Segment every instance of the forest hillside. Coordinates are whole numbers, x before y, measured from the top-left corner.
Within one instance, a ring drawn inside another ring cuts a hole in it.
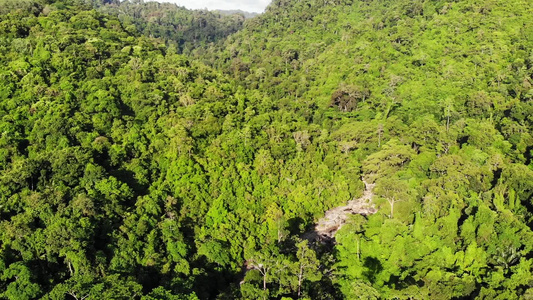
[[[0,0],[0,299],[484,299],[528,299],[533,297],[533,8],[528,1],[479,0],[274,0],[264,14],[245,20],[243,16],[188,10],[173,5],[139,1]],[[330,241],[311,237],[316,224],[323,220],[325,213],[362,197],[371,198],[372,214],[351,216]]]
[[[236,32],[242,28],[245,18],[250,15],[240,12],[224,12],[201,10],[189,10],[172,3],[160,3],[153,1],[128,1],[84,0],[98,8],[99,12],[113,15],[119,18],[124,27],[134,26],[136,30],[146,36],[160,38],[166,42],[167,46],[174,47],[181,53],[186,52],[198,47],[205,47],[210,44],[222,40],[231,34]]]

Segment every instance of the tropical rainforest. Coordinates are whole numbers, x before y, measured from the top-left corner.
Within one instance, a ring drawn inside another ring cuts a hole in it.
[[[274,0],[263,14],[246,20],[244,15],[190,10],[174,5],[140,1],[86,0],[0,0],[0,299],[145,299],[533,299],[533,2],[519,0]],[[375,214],[353,214],[330,241],[306,238],[325,212],[362,196],[367,182],[374,187],[372,201]]]

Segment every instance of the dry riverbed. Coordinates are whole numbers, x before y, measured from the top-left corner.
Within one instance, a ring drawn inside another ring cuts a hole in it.
[[[371,184],[363,179],[365,186],[365,190],[362,197],[350,201],[344,206],[336,207],[327,211],[324,216],[318,221],[314,231],[307,234],[303,237],[309,240],[316,240],[329,241],[333,240],[337,231],[346,223],[350,216],[355,214],[368,215],[374,214],[378,211],[371,202],[373,195],[374,197],[373,190],[375,184]]]

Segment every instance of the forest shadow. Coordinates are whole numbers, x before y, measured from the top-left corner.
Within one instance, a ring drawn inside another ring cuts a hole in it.
[[[316,282],[310,282],[310,291],[309,295],[311,299],[345,299],[345,298],[338,283],[333,282],[332,277],[324,270],[333,270],[335,259],[332,259],[339,256],[338,250],[335,246],[334,240],[330,240],[325,243],[321,241],[316,241],[313,246],[320,261],[325,263],[321,280]]]
[[[323,276],[321,280],[316,282],[308,282],[304,283],[309,286],[309,294],[307,295],[310,299],[321,300],[328,300],[345,299],[340,289],[340,285],[333,282],[328,276]]]
[[[524,155],[526,160],[526,161],[525,165],[530,165],[532,163],[533,153],[533,146],[529,146],[525,148],[527,149],[526,150]]]
[[[378,274],[383,270],[383,266],[379,260],[373,257],[366,257],[364,260],[363,266],[367,268],[367,270],[362,274],[372,283],[374,283],[377,275]]]
[[[208,262],[206,256],[202,256],[190,266],[202,266],[203,268],[202,273],[195,276],[193,286],[197,287],[201,287],[201,289],[195,289],[195,292],[199,299],[214,299],[225,298],[224,295],[228,293],[231,294],[231,287],[235,288],[235,283],[241,279],[242,273],[231,271],[226,268],[224,268],[217,264]]]
[[[288,220],[288,228],[290,235],[299,235],[302,231],[303,228],[302,228],[305,223],[305,221],[300,217],[295,217]]]
[[[120,179],[120,181],[125,183],[133,190],[136,195],[142,196],[147,194],[148,190],[148,185],[139,183],[139,182],[135,177],[135,173],[132,171],[121,169],[117,169],[119,170],[109,170],[110,175]]]
[[[163,277],[158,267],[152,266],[139,266],[137,270],[136,278],[139,283],[143,286],[143,292],[148,293],[161,284]]]

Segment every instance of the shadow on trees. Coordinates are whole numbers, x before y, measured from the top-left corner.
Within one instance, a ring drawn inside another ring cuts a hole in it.
[[[158,268],[154,266],[142,266],[138,268],[137,278],[137,282],[141,283],[143,287],[143,293],[147,293],[160,285],[163,278]]]
[[[110,175],[115,177],[119,179],[120,181],[125,183],[133,190],[135,194],[139,196],[146,195],[148,191],[148,185],[146,184],[141,184],[135,177],[135,173],[131,171],[122,169],[118,169],[120,170],[113,170],[109,171]],[[134,198],[136,197],[131,197]]]
[[[289,230],[290,236],[297,235],[298,235],[302,232],[302,228],[305,224],[305,221],[300,217],[296,217],[288,220],[288,227],[287,229]]]
[[[199,298],[200,299],[218,299],[220,295],[231,292],[231,287],[235,288],[235,283],[240,279],[241,273],[232,271],[217,264],[208,262],[205,256],[201,256],[190,268],[195,268],[202,269],[201,273],[195,276],[193,286],[196,287],[194,291]]]
[[[345,299],[343,295],[338,284],[333,283],[331,279],[327,276],[323,276],[322,280],[315,282],[306,282],[308,285],[309,294],[309,298],[319,300],[341,299]]]
[[[362,274],[372,283],[374,283],[377,275],[378,274],[383,270],[383,266],[379,260],[373,257],[367,257],[364,259],[364,263],[363,265],[368,269]]]

